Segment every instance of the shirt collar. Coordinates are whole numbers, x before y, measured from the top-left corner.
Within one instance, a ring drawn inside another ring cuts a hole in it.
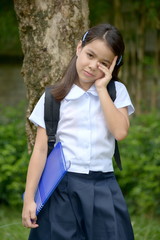
[[[86,91],[85,91],[81,88],[75,84],[74,83],[70,91],[65,98],[67,100],[72,100],[80,98],[80,97],[86,93],[89,93],[95,96],[98,96],[95,85],[93,85]]]

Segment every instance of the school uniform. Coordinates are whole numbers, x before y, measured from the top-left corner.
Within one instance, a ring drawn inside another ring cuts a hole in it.
[[[39,228],[31,230],[29,240],[92,240],[133,240],[134,238],[131,224],[124,198],[114,175],[114,171],[112,162],[115,146],[115,139],[109,131],[106,122],[104,118],[96,88],[93,84],[87,92],[74,84],[67,96],[61,101],[60,110],[60,118],[57,130],[56,141],[62,143],[65,159],[71,162],[71,166],[66,175],[50,198],[47,203],[38,216],[38,220]],[[116,98],[114,103],[117,108],[127,107],[129,116],[135,111],[126,88],[122,83],[116,81]],[[45,128],[44,115],[44,94],[43,94],[32,113],[29,119],[37,125]]]

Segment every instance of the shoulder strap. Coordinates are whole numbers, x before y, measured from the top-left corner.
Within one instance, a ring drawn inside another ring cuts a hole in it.
[[[107,89],[110,96],[113,102],[114,102],[116,98],[116,94],[115,81],[111,80],[107,86]]]
[[[120,157],[119,149],[117,140],[115,138],[115,147],[114,158],[119,169],[122,170],[121,158]],[[116,94],[115,81],[111,80],[107,86],[108,91],[111,98],[113,102],[114,102],[114,101],[116,98]]]
[[[45,96],[44,113],[44,118],[45,122],[46,130],[48,137],[48,154],[50,153],[53,148],[56,141],[56,134],[59,118],[59,114],[60,102],[58,102],[56,101],[51,93],[51,87],[47,87],[45,91]]]

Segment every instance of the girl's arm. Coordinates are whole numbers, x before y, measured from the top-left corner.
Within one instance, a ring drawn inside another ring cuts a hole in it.
[[[36,224],[36,219],[37,221],[36,214],[36,203],[34,202],[34,198],[35,194],[39,181],[40,178],[45,165],[47,155],[48,145],[48,138],[46,134],[46,130],[43,128],[38,126],[37,131],[37,133],[34,147],[32,155],[30,159],[30,161],[27,174],[26,187],[24,197],[24,202],[22,214],[22,222],[25,227],[34,228],[38,227],[38,224]]]
[[[115,56],[115,57],[110,67],[111,68],[108,68],[102,64],[98,63],[98,67],[104,74],[103,78],[95,80],[95,85],[98,93],[101,105],[107,125],[110,131],[115,138],[116,140],[120,140],[124,139],[127,135],[128,134],[129,122],[127,107],[117,109],[114,104],[110,97],[106,87],[112,77],[112,73],[114,69],[117,60],[117,56]]]
[[[98,93],[105,119],[107,123],[108,128],[112,134],[115,138],[118,141],[123,139],[127,136],[128,132],[129,124],[130,126],[129,121],[127,107],[118,109],[115,106],[109,95],[108,91],[107,90],[106,87],[99,89],[97,89]]]

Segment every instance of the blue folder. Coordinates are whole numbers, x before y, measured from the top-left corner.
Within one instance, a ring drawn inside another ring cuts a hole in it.
[[[51,152],[47,158],[45,167],[39,182],[37,190],[35,196],[35,201],[37,205],[36,214],[37,215],[41,210],[48,199],[56,188],[66,173],[70,166],[70,162],[67,167],[67,164],[66,164],[63,152],[62,146],[60,142],[58,142]]]

